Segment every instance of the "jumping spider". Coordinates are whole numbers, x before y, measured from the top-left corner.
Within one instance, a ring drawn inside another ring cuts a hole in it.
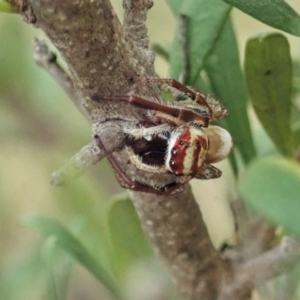
[[[217,178],[221,176],[221,171],[211,165],[227,157],[232,147],[232,140],[230,134],[221,127],[210,125],[211,121],[221,119],[227,116],[227,111],[213,96],[199,92],[172,79],[146,78],[136,78],[135,82],[166,84],[186,94],[190,99],[173,103],[154,102],[134,95],[100,97],[103,99],[117,101],[124,101],[130,104],[147,110],[147,119],[136,123],[135,128],[123,129],[126,135],[125,146],[130,158],[131,163],[144,172],[175,175],[175,180],[171,183],[162,187],[141,182],[130,178],[117,162],[113,154],[107,150],[99,135],[95,135],[96,143],[105,154],[114,169],[120,185],[128,189],[158,194],[168,194],[180,191],[183,185],[193,178],[206,179]]]

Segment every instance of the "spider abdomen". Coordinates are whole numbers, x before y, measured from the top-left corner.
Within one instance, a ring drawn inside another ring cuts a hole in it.
[[[208,140],[207,136],[202,129],[193,127],[186,125],[182,125],[173,132],[169,142],[167,150],[166,163],[166,168],[172,173],[179,175],[194,175],[205,160],[208,147]]]

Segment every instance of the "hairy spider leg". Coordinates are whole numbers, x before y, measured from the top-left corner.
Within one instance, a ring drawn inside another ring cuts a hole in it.
[[[124,101],[132,105],[146,109],[156,111],[158,116],[162,118],[166,119],[172,122],[178,126],[182,125],[188,122],[198,122],[202,123],[204,127],[207,127],[209,122],[210,117],[198,114],[189,109],[177,107],[157,102],[152,101],[138,96],[133,95],[115,96],[99,96],[93,95],[92,100],[102,99],[105,100],[109,100]]]
[[[162,124],[154,126],[145,128],[136,128],[124,129],[124,133],[128,134],[129,135],[133,138],[135,139],[139,139],[144,137],[147,136],[151,136],[159,134],[159,133],[170,132],[174,127],[169,124]]]
[[[201,167],[197,170],[197,174],[195,176],[196,179],[206,180],[209,179],[215,179],[221,177],[222,173],[222,171],[215,167],[210,164],[204,162]]]
[[[163,188],[159,189],[131,180],[124,172],[119,166],[116,161],[112,154],[108,152],[103,143],[101,139],[98,135],[95,135],[94,137],[98,146],[101,150],[102,149],[105,155],[109,161],[115,171],[116,177],[120,185],[124,188],[141,192],[154,193],[152,194],[162,195],[166,195],[179,192],[181,191],[180,188],[185,182],[183,183],[173,183],[168,185]]]
[[[213,111],[212,109],[207,102],[206,98],[207,98],[206,94],[203,93],[195,90],[185,85],[174,79],[158,78],[136,78],[135,81],[153,82],[157,83],[166,84],[184,93],[197,103],[204,106],[208,111],[209,115],[213,115]]]

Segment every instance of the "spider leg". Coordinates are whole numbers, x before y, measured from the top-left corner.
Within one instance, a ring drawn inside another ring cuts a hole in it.
[[[158,135],[160,133],[166,133],[171,131],[174,127],[169,124],[160,124],[160,125],[149,127],[138,128],[128,129],[124,128],[124,133],[127,134],[134,139],[139,139],[148,136]]]
[[[172,183],[164,187],[159,189],[131,180],[124,172],[119,166],[111,153],[108,152],[98,135],[95,135],[94,137],[98,146],[100,147],[111,164],[115,172],[117,180],[121,186],[127,189],[143,192],[151,193],[159,195],[166,195],[174,193],[177,193],[182,191],[182,187],[181,189],[182,184]]]
[[[166,84],[184,93],[190,97],[193,100],[201,105],[205,106],[208,110],[211,113],[211,109],[208,104],[206,100],[206,94],[197,91],[185,85],[174,79],[160,78],[137,78],[136,81],[155,82],[155,83]]]
[[[200,179],[204,180],[209,179],[215,179],[221,177],[222,173],[222,171],[215,167],[210,164],[206,163],[203,163],[201,167],[199,168],[195,177],[196,179]]]
[[[99,148],[102,149],[102,150],[107,158],[111,164],[114,170],[119,183],[120,183],[121,186],[128,189],[133,189],[135,186],[135,182],[134,182],[126,176],[126,174],[121,169],[115,160],[112,154],[108,152],[98,135],[95,135],[94,137]]]
[[[191,99],[197,103],[205,107],[212,120],[215,120],[225,118],[227,115],[227,111],[219,101],[212,95],[203,93],[185,85],[174,79],[154,78],[138,78],[134,81],[150,82],[149,83],[153,82],[155,83],[166,84],[186,94]]]
[[[199,123],[206,127],[208,126],[209,116],[205,116],[205,115],[194,112],[190,109],[178,107],[157,102],[152,101],[138,96],[133,95],[113,96],[104,96],[94,95],[90,98],[95,101],[100,100],[98,99],[109,100],[124,101],[132,105],[143,108],[149,110],[156,111],[156,115],[161,118],[165,119],[179,126],[190,121],[200,122]]]

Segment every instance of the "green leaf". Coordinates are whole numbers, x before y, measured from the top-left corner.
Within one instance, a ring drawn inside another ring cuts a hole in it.
[[[299,214],[300,210],[300,169],[299,164],[291,160],[278,156],[273,156],[255,161],[249,168],[239,187],[241,193],[245,200],[260,213],[276,224],[279,224],[283,226],[289,231],[300,236]]]
[[[50,300],[58,300],[59,298],[53,270],[54,258],[54,254],[57,242],[55,237],[53,236],[49,236],[46,240],[42,248],[42,256],[47,268],[48,274],[47,287],[48,285],[47,292],[48,296]]]
[[[245,13],[250,15],[260,21],[268,25],[300,37],[300,17],[285,1],[281,0],[224,0],[223,1],[236,7]]]
[[[67,229],[57,222],[47,218],[40,216],[31,216],[24,219],[23,223],[28,226],[35,228],[47,237],[54,236],[57,244],[66,252],[72,257],[80,263],[88,270],[97,278],[101,281],[106,288],[115,296],[115,299],[120,299],[120,292],[117,285],[115,281],[108,273],[99,263],[89,252],[76,237],[71,234]]]
[[[278,149],[283,155],[292,156],[294,151],[293,146],[293,137],[290,126],[291,118],[291,104],[292,84],[292,65],[289,46],[287,39],[282,35],[278,33],[273,33],[252,38],[247,43],[246,47],[245,68],[247,83],[253,106],[260,121]]]
[[[146,258],[153,254],[151,246],[144,233],[132,202],[128,197],[127,193],[112,199],[107,214],[107,220],[112,248],[112,252],[114,257],[112,260],[115,273],[119,274],[120,279],[123,279],[130,266],[139,260]]]
[[[245,80],[240,65],[238,48],[236,39],[230,19],[228,18],[212,50],[205,61],[205,69],[209,78],[214,94],[216,94],[229,112],[229,116],[226,120],[226,126],[233,138],[235,147],[238,148],[245,163],[249,163],[256,155],[256,153],[252,137],[247,111],[247,101],[248,95]]]
[[[49,300],[62,300],[66,299],[68,285],[74,260],[65,252],[57,250],[61,250],[58,246],[56,237],[52,235],[47,238],[44,242],[40,250],[42,260],[46,267],[47,281],[46,279],[47,287],[47,294]]]
[[[16,7],[4,1],[2,1],[0,0],[0,12],[12,13],[16,13],[17,11]]]
[[[190,64],[190,74],[188,83],[193,86],[199,75],[199,73],[202,68],[205,57],[215,42],[224,23],[229,13],[231,6],[228,5],[219,0],[188,0],[184,1],[178,0],[167,0],[168,3],[177,18],[180,14],[186,15],[188,24],[187,25],[189,29],[187,38],[188,40],[188,53]],[[175,35],[170,56],[170,77],[178,79],[182,70],[182,47],[179,41],[179,31],[177,28]]]

